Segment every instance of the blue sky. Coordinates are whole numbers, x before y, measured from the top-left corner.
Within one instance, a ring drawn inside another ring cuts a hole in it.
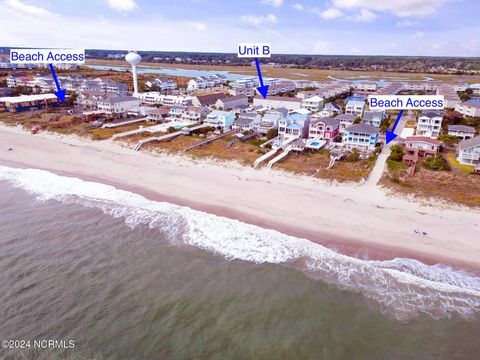
[[[165,0],[157,1],[135,0],[66,0],[60,1],[0,0],[0,46],[91,48],[146,50],[224,52],[235,52],[237,42],[271,42],[273,53],[379,55],[413,55],[480,56],[480,2],[475,0],[330,0],[324,1],[302,0],[255,0],[233,1],[195,0]]]

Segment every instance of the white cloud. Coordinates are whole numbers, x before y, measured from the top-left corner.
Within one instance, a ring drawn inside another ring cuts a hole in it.
[[[43,8],[37,6],[25,4],[22,2],[18,0],[8,0],[3,3],[12,9],[16,10],[24,14],[35,15],[51,15],[51,12]]]
[[[269,5],[275,7],[281,7],[283,4],[283,0],[262,0],[261,3]]]
[[[397,21],[397,26],[400,27],[411,27],[417,25],[418,25],[418,23],[417,21],[413,21],[408,19],[404,19],[398,22]]]
[[[312,53],[317,54],[328,54],[332,53],[331,44],[326,41],[316,41],[313,45]]]
[[[106,2],[111,8],[116,10],[119,11],[131,11],[138,7],[137,6],[136,2],[133,0],[106,0]]]
[[[435,13],[437,9],[450,0],[390,0],[386,1],[372,0],[332,0],[332,4],[336,7],[342,9],[365,9],[375,11],[391,12],[398,16],[404,17],[411,16],[427,16]]]
[[[370,22],[376,19],[377,16],[371,11],[369,10],[363,9],[362,8],[358,14],[357,13],[356,19],[357,21],[364,22]]]
[[[300,11],[303,10],[304,10],[304,6],[303,5],[299,3],[296,3],[292,5],[293,8]]]
[[[195,29],[195,30],[200,31],[205,31],[207,29],[207,25],[203,23],[199,22],[187,22],[187,24]]]
[[[425,36],[425,33],[420,31],[418,31],[414,32],[411,36],[413,38],[417,38],[415,39],[422,38]]]
[[[272,14],[268,14],[267,16],[246,15],[241,16],[241,18],[244,22],[257,26],[265,24],[270,24],[277,23],[277,18],[276,16]]]
[[[318,15],[324,19],[329,20],[333,19],[338,18],[344,15],[342,11],[336,8],[330,8],[326,10],[322,11],[316,8],[312,10],[314,13]]]

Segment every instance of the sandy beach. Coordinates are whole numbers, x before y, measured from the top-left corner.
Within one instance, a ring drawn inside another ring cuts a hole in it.
[[[268,228],[274,229],[293,236],[304,237],[331,247],[339,246],[343,252],[354,253],[369,248],[371,257],[410,257],[430,263],[443,263],[480,269],[480,242],[478,238],[480,223],[480,214],[478,210],[432,202],[427,203],[390,195],[370,181],[363,184],[333,184],[307,177],[266,169],[255,169],[230,163],[223,163],[212,160],[195,160],[185,156],[157,155],[134,151],[111,141],[90,141],[74,137],[45,133],[33,135],[21,129],[0,125],[0,165],[43,169],[59,174],[110,184],[122,189],[134,191],[154,200],[166,201]],[[415,234],[416,228],[426,232],[426,236]],[[7,151],[10,146],[14,151]]]

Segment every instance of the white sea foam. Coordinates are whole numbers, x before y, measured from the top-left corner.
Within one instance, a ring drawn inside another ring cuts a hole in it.
[[[399,258],[387,261],[362,260],[346,256],[305,239],[297,238],[237,221],[162,202],[151,201],[137,194],[117,189],[111,186],[53,174],[45,171],[32,169],[16,169],[0,166],[0,179],[34,194],[41,201],[53,200],[79,203],[85,206],[98,208],[108,215],[118,218],[124,218],[128,226],[148,225],[152,228],[157,228],[173,239],[218,254],[228,259],[238,259],[258,263],[301,263],[305,272],[347,290],[361,291],[366,296],[379,302],[384,310],[399,319],[406,319],[419,312],[427,313],[435,318],[447,317],[454,313],[465,315],[480,313],[480,278],[473,274],[444,265],[427,265],[415,260]]]

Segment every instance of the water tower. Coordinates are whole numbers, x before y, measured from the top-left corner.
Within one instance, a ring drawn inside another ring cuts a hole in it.
[[[136,52],[131,51],[125,56],[125,60],[132,66],[133,81],[134,89],[134,94],[138,94],[138,90],[137,71],[137,66],[141,61],[141,56],[136,53]]]

